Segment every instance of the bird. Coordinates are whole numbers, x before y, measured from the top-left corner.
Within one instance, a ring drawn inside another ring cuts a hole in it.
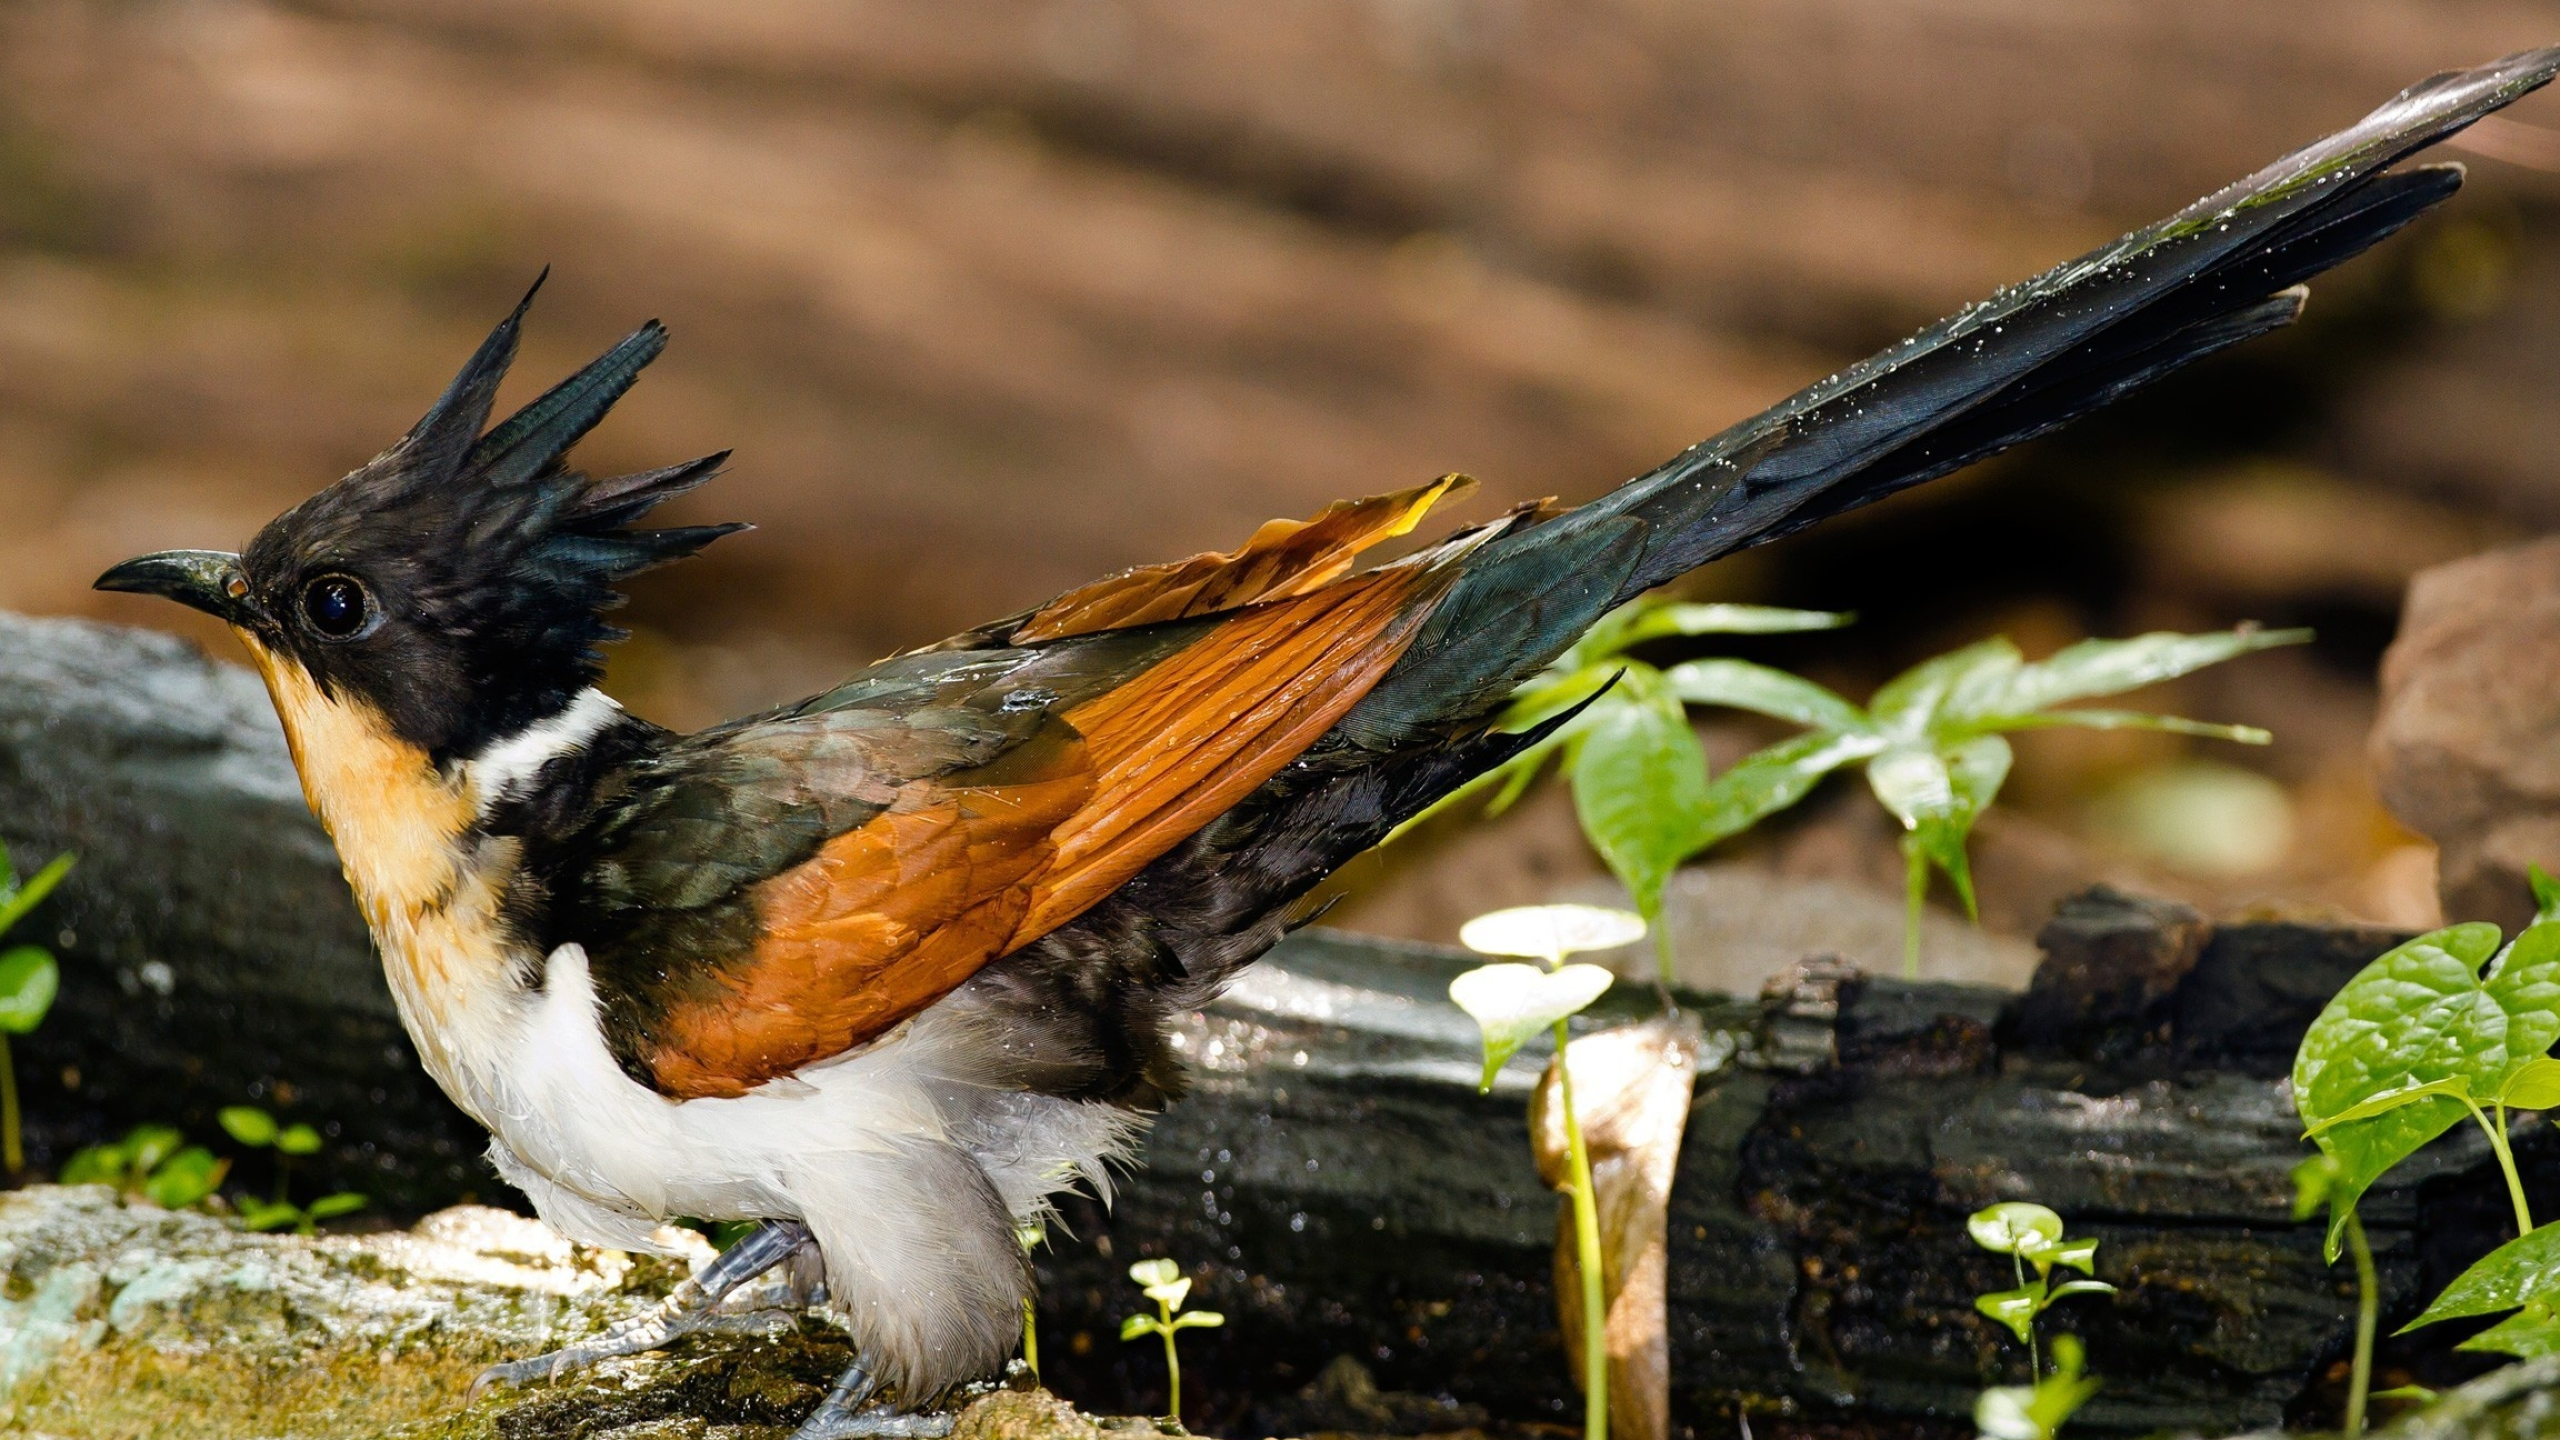
[[[857,1356],[799,1428],[799,1440],[945,1434],[949,1396],[1007,1361],[1034,1281],[1016,1232],[1074,1185],[1098,1190],[1185,1081],[1167,1029],[1313,913],[1322,881],[1409,819],[1570,720],[1504,730],[1504,701],[1604,614],[1711,561],[1955,470],[2297,318],[2309,279],[2386,238],[2459,188],[2458,166],[2392,166],[2552,79],[2560,47],[2422,80],[2359,122],[2110,245],[1994,295],[1579,506],[1527,505],[1364,568],[1362,559],[1465,486],[1456,475],[1263,526],[1234,550],[1133,569],[864,669],[826,693],[690,734],[649,723],[598,688],[622,584],[746,527],[638,523],[723,471],[727,451],[630,475],[591,477],[568,458],[667,343],[654,320],[503,421],[489,422],[534,292],[499,323],[419,421],[388,449],[267,524],[240,552],[160,551],[107,570],[98,588],[163,596],[227,621],[267,685],[310,805],[332,838],[423,1067],[492,1137],[489,1160],[546,1221],[580,1242],[661,1251],[670,1217],[747,1222],[747,1232],[654,1308],[564,1349],[490,1367],[483,1383],[525,1383],[660,1346],[742,1308],[824,1305]]]

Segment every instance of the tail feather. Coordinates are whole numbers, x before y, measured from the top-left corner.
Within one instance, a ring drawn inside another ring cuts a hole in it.
[[[1380,749],[1433,730],[1446,735],[1478,723],[1603,612],[1700,565],[1944,474],[2047,431],[2202,357],[2290,322],[2301,305],[2295,286],[2378,243],[2460,186],[2455,166],[2386,174],[2385,168],[2548,82],[2560,67],[2560,47],[2431,78],[2404,91],[2356,125],[2311,145],[2145,229],[2004,291],[1704,442],[1594,503],[1481,545],[1395,671],[1343,722],[1343,734]],[[1546,600],[1535,628],[1506,619],[1533,592]],[[1614,587],[1592,587],[1592,573],[1615,572]]]

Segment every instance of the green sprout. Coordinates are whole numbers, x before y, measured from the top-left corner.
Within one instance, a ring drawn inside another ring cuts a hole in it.
[[[1966,847],[1972,829],[2011,770],[2010,732],[2048,728],[2149,729],[2256,744],[2268,743],[2266,731],[2125,710],[2056,708],[2155,684],[2247,653],[2308,640],[2309,631],[2248,628],[2198,635],[2156,633],[2125,640],[2087,640],[2031,664],[2011,641],[1996,637],[1929,660],[1887,681],[1862,709],[1825,687],[1770,667],[1730,658],[1699,659],[1660,670],[1623,656],[1626,646],[1667,635],[1825,628],[1846,622],[1840,614],[1640,601],[1607,617],[1552,668],[1517,691],[1502,718],[1505,729],[1520,730],[1591,701],[1571,723],[1487,776],[1496,810],[1518,797],[1550,754],[1562,750],[1585,835],[1655,924],[1669,875],[1687,858],[1797,803],[1834,770],[1863,764],[1872,793],[1901,824],[1906,873],[1905,974],[1918,976],[1921,919],[1933,869],[1944,874],[1970,917],[1979,915]],[[1682,707],[1693,704],[1742,709],[1805,727],[1803,733],[1754,753],[1713,778]],[[1667,984],[1670,940],[1656,931]]]
[[[1571,783],[1579,821],[1589,843],[1627,890],[1655,935],[1660,979],[1666,991],[1673,979],[1669,929],[1660,925],[1663,892],[1680,862],[1710,841],[1698,839],[1698,818],[1708,806],[1706,757],[1684,711],[1686,699],[1666,672],[1627,653],[1637,646],[1675,636],[1784,633],[1834,628],[1851,623],[1851,615],[1745,605],[1678,603],[1652,595],[1607,614],[1545,671],[1513,694],[1502,719],[1504,729],[1524,730],[1587,701],[1583,711],[1554,734],[1459,792],[1461,797],[1492,790],[1488,813],[1501,813],[1529,789],[1551,755]]]
[[[1574,1108],[1567,1054],[1570,1020],[1605,992],[1615,978],[1603,966],[1565,963],[1571,954],[1618,948],[1644,938],[1648,926],[1642,917],[1628,912],[1578,904],[1506,908],[1472,919],[1461,930],[1461,942],[1480,953],[1536,958],[1545,964],[1494,963],[1465,972],[1451,981],[1450,996],[1480,1027],[1485,1062],[1479,1093],[1489,1093],[1497,1074],[1526,1041],[1541,1030],[1551,1031],[1556,1057],[1557,1100],[1567,1140],[1569,1188],[1582,1293],[1586,1440],[1605,1440],[1608,1428],[1606,1314],[1596,1201],[1587,1146]]]
[[[1161,1335],[1168,1371],[1169,1387],[1166,1419],[1180,1424],[1180,1371],[1175,1336],[1183,1329],[1220,1327],[1226,1322],[1223,1314],[1213,1311],[1181,1312],[1192,1282],[1170,1258],[1143,1260],[1129,1267],[1128,1274],[1159,1307],[1156,1316],[1139,1313],[1124,1317],[1119,1334],[1124,1342],[1150,1334]]]
[[[2078,1338],[2067,1334],[2055,1338],[2055,1368],[2029,1386],[1999,1386],[1986,1389],[1977,1400],[1974,1417],[1978,1432],[1987,1440],[2053,1440],[2061,1425],[2101,1388],[2097,1380],[2083,1376],[2084,1350]]]
[[[2536,1226],[2507,1137],[2509,1111],[2560,1109],[2560,1062],[2549,1053],[2560,1037],[2560,883],[2536,865],[2529,872],[2538,910],[2534,922],[2503,947],[2497,926],[2476,921],[2420,935],[2377,958],[2336,994],[2305,1034],[2294,1067],[2293,1090],[2306,1133],[2329,1163],[2327,1256],[2334,1263],[2343,1242],[2356,1246],[2360,1276],[2372,1269],[2355,1209],[2363,1194],[2388,1171],[2467,1117],[2481,1127],[2505,1183],[2519,1234],[2460,1274],[2404,1331],[2448,1319],[2516,1312],[2456,1347],[2532,1359],[2560,1352],[2560,1225]]]
[[[2345,1217],[2344,1235],[2354,1261],[2360,1291],[2349,1387],[2343,1429],[2349,1438],[2363,1434],[2371,1383],[2373,1350],[2379,1314],[2378,1278],[2372,1251],[2359,1218],[2350,1210]],[[2309,1220],[2329,1206],[2342,1169],[2335,1157],[2322,1152],[2307,1158],[2291,1172],[2296,1189],[2293,1216],[2297,1222]]]
[[[21,1108],[8,1036],[30,1034],[44,1019],[59,991],[59,969],[54,956],[40,946],[24,944],[0,950],[0,1162],[13,1177],[24,1172]],[[12,867],[5,844],[0,844],[0,937],[5,934],[52,891],[75,863],[69,852],[58,855],[34,875],[21,881]]]
[[[1035,1383],[1041,1383],[1035,1300],[1027,1294],[1022,1302],[1023,1322],[1023,1339],[1022,1344],[1024,1361]],[[1046,1229],[1042,1220],[1036,1218],[1020,1223],[1016,1229],[1016,1240],[1027,1257],[1046,1241]]]
[[[2079,1294],[2113,1294],[2115,1286],[2088,1278],[2056,1280],[2056,1266],[2079,1271],[2083,1277],[2093,1274],[2097,1239],[2065,1239],[2063,1222],[2056,1212],[2040,1204],[2004,1201],[1968,1216],[1967,1227],[1971,1239],[1983,1249],[2012,1257],[2017,1287],[1976,1296],[1977,1311],[2007,1328],[2029,1351],[2031,1377],[2041,1378],[2041,1360],[2034,1326],[2038,1317],[2058,1300]],[[2030,1283],[2025,1273],[2031,1265],[2038,1277]],[[2076,1378],[2077,1359],[2070,1366]]]
[[[241,1224],[250,1231],[263,1232],[291,1227],[300,1235],[315,1235],[319,1222],[352,1213],[369,1204],[367,1196],[350,1191],[320,1196],[307,1207],[294,1205],[288,1196],[292,1160],[317,1153],[324,1147],[321,1135],[305,1122],[282,1126],[268,1112],[252,1106],[230,1106],[218,1111],[217,1121],[236,1142],[254,1148],[272,1148],[276,1153],[276,1180],[271,1199],[244,1198],[239,1205]]]
[[[57,1178],[61,1184],[103,1184],[115,1187],[129,1199],[139,1198],[169,1210],[196,1207],[215,1194],[231,1163],[196,1145],[188,1145],[181,1131],[166,1125],[144,1124],[129,1132],[121,1141],[84,1148],[68,1159]]]

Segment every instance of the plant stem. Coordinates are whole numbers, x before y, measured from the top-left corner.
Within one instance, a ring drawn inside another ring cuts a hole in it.
[[[4,1033],[0,1033],[0,1160],[12,1176],[22,1173],[24,1168],[20,1112],[14,1073],[14,1060]]]
[[[1035,1380],[1035,1384],[1040,1383],[1040,1366],[1036,1325],[1036,1311],[1034,1303],[1030,1298],[1025,1298],[1022,1303],[1024,1323],[1023,1340],[1023,1350],[1026,1363]]]
[[[1574,1108],[1567,1051],[1570,1037],[1566,1020],[1558,1020],[1554,1027],[1559,1102],[1567,1136],[1574,1224],[1583,1303],[1583,1358],[1586,1440],[1607,1440],[1608,1404],[1606,1309],[1593,1181],[1585,1138]]]
[[[1168,1419],[1181,1424],[1180,1378],[1175,1329],[1172,1324],[1172,1310],[1168,1304],[1158,1301],[1163,1322],[1160,1330],[1166,1353],[1169,1380]]]
[[[1675,981],[1673,948],[1670,935],[1658,916],[1646,917],[1653,930],[1658,964],[1657,989],[1665,1014],[1676,1014],[1678,1009],[1671,992]]]
[[[2364,1429],[2371,1377],[2374,1341],[2377,1329],[2379,1304],[2377,1272],[2370,1245],[2359,1218],[2350,1211],[2344,1228],[2356,1265],[2359,1288],[2359,1301],[2355,1345],[2345,1417],[2345,1434],[2350,1437],[2360,1436]]]
[[[2031,1315],[2026,1336],[2030,1352],[2030,1383],[2040,1381],[2043,1375],[2040,1359],[2040,1352]],[[2022,1257],[2012,1251],[2013,1271],[2020,1289],[2025,1289],[2024,1268]]]
[[[1904,978],[1909,981],[1920,978],[1921,928],[1928,884],[1927,856],[1906,835],[1903,847],[1906,860],[1906,914],[1904,960]]]
[[[2494,1121],[2478,1105],[2465,1101],[2474,1117],[2486,1132],[2506,1183],[2519,1229],[2519,1237],[2531,1233],[2535,1226],[2506,1135],[2505,1106],[2501,1103],[2496,1106],[2497,1115]]]

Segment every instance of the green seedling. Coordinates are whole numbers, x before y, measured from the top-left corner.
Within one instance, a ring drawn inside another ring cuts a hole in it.
[[[216,1193],[231,1164],[201,1146],[186,1144],[183,1134],[172,1126],[148,1124],[137,1127],[118,1142],[84,1148],[66,1162],[57,1178],[62,1184],[105,1184],[115,1187],[128,1198],[140,1198],[168,1210],[197,1207]]]
[[[2056,1278],[2056,1266],[2092,1275],[2097,1239],[2066,1239],[2060,1215],[2045,1206],[2024,1202],[2004,1202],[1976,1212],[1967,1219],[1968,1234],[1981,1248],[2012,1257],[2016,1288],[1976,1296],[1976,1310],[2005,1327],[2029,1350],[2031,1376],[2040,1376],[2042,1367],[2034,1322],[2059,1299],[2080,1294],[2113,1294],[2115,1286],[2088,1278]],[[2026,1277],[2030,1266],[2037,1274],[2033,1282]]]
[[[1532,784],[1552,755],[1572,786],[1579,822],[1588,842],[1625,887],[1654,933],[1662,983],[1673,981],[1669,933],[1659,922],[1664,889],[1678,864],[1706,843],[1697,839],[1698,819],[1708,806],[1706,757],[1685,715],[1683,698],[1664,670],[1628,654],[1634,647],[1675,636],[1782,633],[1834,628],[1851,622],[1851,615],[1732,604],[1686,604],[1648,596],[1610,613],[1508,702],[1504,728],[1523,730],[1588,701],[1581,713],[1545,740],[1460,793],[1491,793],[1490,813],[1507,809]]]
[[[2359,1299],[2348,1396],[2344,1417],[2344,1431],[2350,1438],[2361,1435],[2365,1427],[2379,1309],[2378,1280],[2374,1257],[2360,1221],[2351,1209],[2345,1218],[2344,1237],[2355,1264],[2359,1290]],[[2296,1189],[2293,1216],[2297,1222],[2309,1220],[2329,1208],[2342,1168],[2334,1157],[2323,1152],[2307,1158],[2291,1172]]]
[[[1451,999],[1476,1021],[1482,1037],[1484,1064],[1479,1093],[1489,1093],[1500,1070],[1529,1038],[1544,1029],[1552,1034],[1556,1057],[1557,1096],[1567,1140],[1570,1192],[1582,1293],[1587,1440],[1605,1440],[1608,1425],[1606,1315],[1596,1201],[1588,1152],[1573,1101],[1567,1054],[1570,1020],[1605,992],[1615,977],[1599,965],[1566,963],[1568,955],[1621,947],[1643,938],[1648,924],[1639,915],[1592,906],[1554,905],[1506,909],[1477,917],[1461,929],[1461,942],[1480,953],[1535,958],[1543,964],[1494,963],[1463,973],[1450,983]]]
[[[1129,1268],[1128,1274],[1159,1307],[1156,1316],[1139,1313],[1124,1317],[1119,1334],[1124,1342],[1154,1333],[1162,1338],[1169,1378],[1167,1420],[1181,1423],[1180,1375],[1176,1336],[1183,1329],[1220,1327],[1226,1318],[1218,1311],[1181,1311],[1192,1284],[1172,1259],[1158,1258],[1138,1262]]]
[[[355,1192],[338,1192],[319,1197],[306,1207],[293,1204],[289,1197],[290,1170],[293,1160],[318,1153],[323,1146],[322,1136],[305,1122],[281,1126],[271,1114],[255,1106],[230,1106],[218,1111],[217,1121],[236,1142],[254,1148],[270,1148],[277,1154],[275,1192],[269,1199],[243,1198],[238,1207],[243,1228],[261,1232],[289,1228],[302,1235],[316,1234],[319,1222],[359,1211],[369,1203],[368,1197]]]
[[[1905,972],[1918,974],[1921,918],[1933,868],[1945,875],[1969,915],[1979,916],[1966,848],[1971,830],[2008,776],[2013,754],[2006,733],[2045,728],[2152,729],[2260,745],[2271,738],[2262,730],[2124,710],[2057,708],[2154,684],[2248,653],[2309,639],[2309,631],[2242,628],[2220,633],[2083,641],[2032,664],[2005,638],[1989,639],[1925,662],[1888,681],[1862,709],[1825,687],[1770,667],[1728,658],[1692,660],[1660,671],[1623,657],[1624,646],[1669,634],[1823,628],[1847,618],[1826,613],[1640,603],[1610,616],[1553,668],[1517,693],[1503,719],[1507,729],[1525,729],[1618,682],[1565,728],[1495,772],[1496,806],[1518,795],[1551,751],[1563,750],[1585,833],[1653,922],[1669,875],[1681,861],[1799,802],[1832,771],[1863,764],[1872,793],[1901,824],[1906,874]],[[1739,708],[1807,727],[1802,734],[1754,753],[1713,779],[1682,707],[1692,704]]]
[[[1035,1300],[1027,1295],[1022,1302],[1023,1322],[1023,1338],[1022,1343],[1024,1362],[1036,1384],[1041,1383]],[[1037,1219],[1018,1225],[1015,1238],[1027,1257],[1046,1241],[1045,1224]]]
[[[13,1177],[24,1172],[21,1108],[8,1036],[30,1034],[43,1021],[59,991],[59,969],[54,956],[40,946],[24,944],[0,950],[0,1162]],[[52,891],[75,863],[68,852],[58,855],[35,874],[22,880],[15,874],[6,845],[0,843],[0,937]]]
[[[2520,1237],[2535,1227],[2507,1139],[2507,1111],[2560,1107],[2560,1063],[2548,1054],[2560,1034],[2560,898],[2537,869],[2536,884],[2544,909],[2536,921],[2503,948],[2498,927],[2482,922],[2451,926],[2410,940],[2377,958],[2336,994],[2304,1035],[2293,1071],[2294,1097],[2308,1136],[2340,1166],[2330,1197],[2329,1259],[2337,1259],[2346,1223],[2363,1193],[2394,1166],[2469,1115],[2483,1130],[2508,1189]]]
[[[2029,1386],[2003,1386],[1986,1389],[1977,1400],[1974,1417],[1978,1431],[1987,1440],[2052,1440],[2062,1425],[2100,1388],[2099,1381],[2083,1376],[2084,1349],[2076,1337],[2065,1335],[2055,1338],[2055,1369]]]

